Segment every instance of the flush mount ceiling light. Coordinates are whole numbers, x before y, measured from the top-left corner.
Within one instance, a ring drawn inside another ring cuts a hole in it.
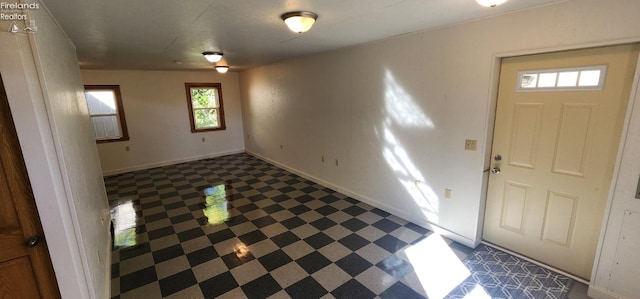
[[[312,12],[304,11],[295,11],[293,12],[288,12],[282,15],[281,14],[281,18],[292,32],[301,33],[308,31],[313,25],[317,19],[318,15]]]
[[[487,7],[495,7],[504,3],[508,1],[506,0],[476,0],[476,2],[482,6]]]
[[[227,72],[228,72],[229,68],[229,66],[216,66],[215,68],[218,72],[223,74]]]
[[[206,51],[208,52],[203,52],[202,54],[209,62],[214,63],[220,61],[223,55],[223,53],[219,52],[212,52]]]

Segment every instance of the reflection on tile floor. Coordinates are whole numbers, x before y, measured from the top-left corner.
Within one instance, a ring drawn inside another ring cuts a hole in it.
[[[288,172],[245,154],[237,154],[134,172],[105,178],[106,186],[112,209],[115,235],[112,256],[112,298],[337,298],[424,298],[432,292],[422,276],[440,272],[442,259],[424,259],[425,252],[418,252],[416,244],[446,244],[439,250],[452,259],[451,263],[459,263],[472,249],[442,238],[421,227]],[[419,264],[411,264],[417,260],[424,261]],[[432,266],[426,260],[435,260]]]

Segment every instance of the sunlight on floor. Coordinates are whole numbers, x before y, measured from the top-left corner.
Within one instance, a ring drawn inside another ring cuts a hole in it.
[[[204,215],[207,217],[209,224],[217,224],[221,223],[225,221],[229,218],[228,207],[228,201],[226,200],[226,196],[225,185],[219,185],[215,186],[209,187],[204,190],[205,198],[205,207],[203,210]]]
[[[426,293],[429,298],[442,298],[448,294],[471,274],[469,270],[463,264],[441,236],[435,233],[429,236],[422,241],[406,249],[405,252],[417,275]],[[485,298],[483,297],[477,297],[484,291],[480,289],[478,292],[474,292],[467,298]]]
[[[491,296],[488,294],[487,293],[481,285],[476,285],[472,291],[463,298],[468,299],[491,299]]]
[[[114,233],[113,247],[129,247],[137,244],[136,236],[136,213],[133,205],[133,201],[127,200],[126,202],[120,203],[111,210],[114,227]]]

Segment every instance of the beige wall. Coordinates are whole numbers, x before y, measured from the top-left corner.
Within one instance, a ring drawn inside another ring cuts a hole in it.
[[[480,241],[486,180],[483,170],[488,167],[499,57],[639,41],[640,35],[637,18],[640,2],[633,0],[598,1],[594,0],[574,0],[482,20],[413,34],[360,46],[256,68],[240,73],[246,148],[250,152],[365,201],[425,226],[435,225],[435,229],[467,245],[473,245]],[[465,139],[478,139],[478,151],[464,151]],[[599,279],[591,286],[606,292],[610,280]],[[444,199],[444,189],[452,189],[452,199]],[[613,257],[610,251],[600,259],[609,261]],[[608,276],[612,270],[606,267],[598,269]],[[623,163],[640,164],[637,158]],[[609,222],[616,223],[621,219],[615,215]]]
[[[212,70],[206,71],[121,71],[83,70],[82,74],[85,84],[115,84],[120,86],[130,141],[103,143],[98,145],[103,172],[107,175],[118,173],[222,155],[244,151],[243,130],[237,73],[231,72],[222,75]],[[221,83],[226,124],[227,130],[196,133],[191,133],[184,82],[198,82]],[[131,151],[124,151],[128,145]]]
[[[0,67],[26,165],[60,290],[63,298],[108,298],[110,290],[109,210],[96,147],[90,127],[80,74],[74,48],[64,33],[40,2],[40,9],[29,11],[30,19],[35,20],[38,27],[38,33],[13,35],[3,30],[0,34]],[[1,28],[8,28],[9,24],[0,23]]]

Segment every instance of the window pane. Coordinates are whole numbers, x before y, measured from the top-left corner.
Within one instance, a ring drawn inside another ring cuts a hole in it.
[[[607,67],[604,65],[590,66],[556,69],[534,70],[519,71],[517,74],[518,85],[516,86],[516,90],[525,92],[540,91],[569,91],[592,90],[602,90]]]
[[[116,141],[122,141],[129,140],[120,90],[119,85],[85,85],[85,96],[91,123],[94,131],[94,135],[98,143]]]
[[[600,75],[601,71],[599,70],[590,70],[588,71],[581,71],[580,73],[579,86],[598,86],[600,82]]]
[[[187,97],[187,101],[191,131],[193,133],[208,131],[222,130],[226,129],[224,117],[223,106],[222,85],[219,83],[187,83],[185,85]]]
[[[213,108],[218,107],[217,102],[217,89],[213,88],[191,88],[192,104],[194,108]]]
[[[116,103],[115,96],[113,91],[107,90],[94,90],[92,91],[86,91],[86,96],[89,112],[91,115],[100,114],[116,114]]]
[[[575,87],[577,83],[578,75],[579,71],[572,71],[568,72],[560,72],[559,74],[557,87]]]
[[[556,85],[557,72],[552,72],[554,73],[540,73],[539,78],[538,87],[555,87]]]
[[[218,127],[219,126],[218,122],[218,118],[217,109],[213,108],[214,109],[195,109],[194,112],[195,124],[197,129],[206,128]]]
[[[100,139],[119,138],[120,136],[117,117],[115,116],[97,116],[95,117],[91,117],[92,122],[96,139]]]
[[[523,74],[521,78],[521,88],[535,88],[537,85],[537,80],[538,74],[532,73],[534,74]]]

